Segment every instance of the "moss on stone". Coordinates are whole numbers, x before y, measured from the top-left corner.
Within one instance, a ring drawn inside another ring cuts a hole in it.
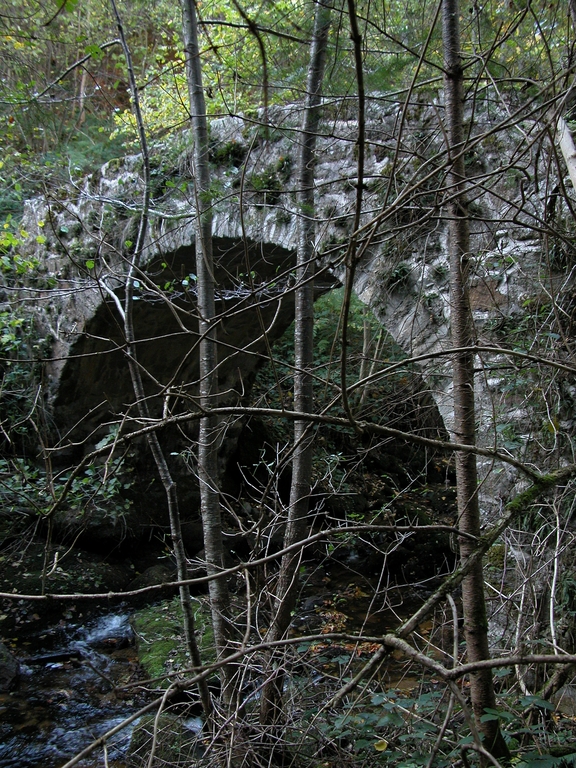
[[[505,561],[506,551],[506,546],[502,543],[495,543],[488,551],[485,556],[487,565],[499,570],[503,569]]]
[[[189,666],[190,662],[186,649],[181,608],[179,596],[169,600],[148,606],[136,612],[132,618],[132,625],[135,633],[139,660],[150,678],[161,678],[169,673],[176,672]],[[209,605],[205,598],[194,598],[196,638],[199,645],[203,663],[209,663],[215,660],[214,637],[210,619]]]
[[[194,764],[202,750],[198,737],[194,732],[188,728],[183,720],[169,713],[161,713],[156,724],[157,738],[155,748],[154,766],[189,766]],[[149,758],[154,736],[155,724],[155,715],[148,715],[142,718],[134,730],[131,740],[126,762],[127,768],[143,768],[149,764]]]

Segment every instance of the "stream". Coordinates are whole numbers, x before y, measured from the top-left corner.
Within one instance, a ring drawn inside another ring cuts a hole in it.
[[[125,609],[98,616],[84,613],[74,604],[49,624],[27,608],[22,615],[25,625],[15,625],[12,632],[19,637],[3,637],[21,664],[20,682],[14,691],[0,694],[0,768],[59,768],[99,736],[111,729],[140,708],[146,700],[138,687],[123,687],[141,679],[143,674],[138,662],[129,612]],[[387,589],[375,601],[372,579],[345,564],[332,563],[329,569],[311,566],[293,628],[297,634],[363,630],[368,635],[378,635],[397,625],[400,615],[410,613],[418,598],[396,595],[395,609],[383,597],[393,598]],[[336,644],[320,652],[321,643],[308,661],[320,680],[343,673],[340,664],[362,663],[375,649],[368,643],[359,647]],[[101,768],[105,763],[111,768],[124,768],[134,723],[107,743],[107,764],[100,749],[78,764],[81,768]],[[390,659],[382,671],[387,685],[411,690],[419,681],[407,673],[403,664]]]
[[[137,688],[121,689],[125,684],[141,680],[142,672],[139,666],[128,612],[109,613],[95,618],[84,616],[73,607],[57,624],[37,629],[29,628],[11,643],[11,649],[20,661],[21,671],[19,684],[14,691],[0,694],[0,768],[59,768],[99,736],[108,731],[142,706],[144,702]],[[331,622],[350,622],[350,628],[364,622],[370,597],[353,584],[345,581],[350,571],[334,569],[330,586],[324,595],[318,585],[310,585],[308,597],[304,599],[297,624],[304,633],[317,631]],[[134,723],[107,743],[107,764],[100,749],[78,764],[81,768],[101,768],[105,763],[111,768],[124,768]],[[374,616],[376,628],[382,631],[387,615]],[[401,676],[391,663],[388,673],[397,685]],[[336,590],[340,597],[336,606],[326,598]],[[322,665],[318,661],[318,681],[323,679]],[[345,650],[335,645],[334,652],[341,657]],[[327,658],[324,665],[327,669],[335,662]],[[337,630],[345,627],[333,626]]]
[[[113,613],[83,622],[81,614],[55,626],[31,633],[14,642],[12,649],[21,662],[21,678],[15,691],[0,694],[0,768],[57,768],[102,734],[136,711],[141,703],[133,690],[114,692],[114,686],[121,686],[138,678],[139,671],[128,613]],[[131,729],[127,728],[108,744],[108,765],[120,767],[131,736]],[[102,765],[102,757],[96,753],[95,757],[78,764],[84,767]]]

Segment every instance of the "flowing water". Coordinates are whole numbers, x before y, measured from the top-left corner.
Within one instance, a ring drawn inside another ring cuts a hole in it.
[[[138,708],[133,692],[114,691],[116,687],[138,677],[138,669],[128,613],[118,613],[99,617],[84,626],[69,622],[31,634],[19,641],[13,648],[21,663],[20,684],[14,692],[0,694],[0,768],[55,768],[62,765],[93,740],[119,723]],[[132,733],[127,728],[108,744],[108,765],[120,767]],[[84,767],[104,764],[101,756],[79,763]]]
[[[0,694],[0,768],[58,768],[98,737],[112,728],[138,709],[143,702],[133,687],[123,690],[122,685],[137,681],[140,674],[128,612],[112,613],[89,620],[72,610],[54,626],[35,631],[20,632],[20,637],[13,642],[12,650],[21,662],[21,679],[16,691]],[[409,613],[409,601],[396,609],[385,608],[375,600],[369,582],[347,567],[334,567],[317,582],[309,584],[295,624],[296,631],[305,634],[321,631],[353,631],[362,628],[368,634],[380,634],[398,625],[398,611]],[[133,726],[122,731],[107,744],[107,764],[101,751],[80,763],[81,768],[99,768],[106,764],[111,768],[123,768],[125,754],[130,742]],[[332,667],[346,653],[361,664],[375,649],[358,647],[336,647],[338,660],[326,659],[323,665],[318,661],[318,682],[322,684],[324,672],[334,674]],[[418,681],[407,677],[404,670],[391,659],[386,667],[387,684],[395,687],[416,685]],[[197,732],[202,721],[183,723],[185,728]]]

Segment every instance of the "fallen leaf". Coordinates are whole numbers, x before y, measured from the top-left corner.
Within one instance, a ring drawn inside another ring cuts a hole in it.
[[[378,741],[373,745],[376,751],[382,752],[386,750],[388,746],[388,742],[386,740],[382,739]]]

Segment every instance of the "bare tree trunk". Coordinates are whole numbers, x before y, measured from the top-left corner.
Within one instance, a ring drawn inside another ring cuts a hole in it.
[[[195,236],[197,287],[197,306],[199,318],[200,348],[200,406],[206,409],[216,407],[218,400],[217,339],[212,244],[212,219],[210,189],[208,129],[199,50],[196,10],[193,0],[182,0],[183,34],[194,146],[193,164],[197,213],[195,221]],[[198,448],[198,464],[204,544],[208,576],[217,575],[224,567],[224,555],[218,474],[219,425],[216,418],[207,416],[200,421]],[[209,590],[213,629],[218,658],[224,657],[229,649],[230,626],[229,617],[230,610],[228,588],[224,578],[209,581]],[[230,669],[223,667],[222,672],[224,699],[231,697]]]
[[[569,8],[572,21],[572,25],[576,31],[576,0],[569,0]]]
[[[359,26],[355,0],[347,0],[350,29],[350,38],[353,46],[358,104],[358,132],[356,144],[357,160],[356,202],[351,236],[349,240],[344,262],[346,274],[345,278],[343,307],[341,312],[342,346],[340,358],[340,370],[342,407],[352,425],[356,423],[351,408],[348,395],[347,373],[348,369],[348,326],[355,273],[358,261],[358,239],[357,232],[361,220],[364,183],[366,142],[366,105],[363,64],[363,45]]]
[[[445,71],[446,114],[451,166],[448,176],[448,194],[452,201],[447,204],[451,293],[451,325],[452,343],[455,348],[468,348],[475,342],[469,296],[469,267],[470,253],[469,226],[465,195],[464,135],[463,124],[463,72],[460,55],[459,10],[458,0],[443,0],[443,35]],[[482,563],[480,560],[462,582],[462,593],[465,635],[468,660],[474,662],[489,658],[489,652]],[[457,443],[475,444],[474,355],[467,351],[453,355],[454,413],[454,438]],[[472,453],[456,453],[458,515],[460,532],[479,537],[481,533],[476,458]],[[470,675],[470,692],[474,714],[486,748],[496,757],[509,757],[509,753],[496,720],[482,723],[481,718],[487,708],[495,708],[495,697],[491,670],[482,670]],[[459,541],[461,558],[464,562],[475,548],[473,541],[464,536]]]
[[[86,90],[87,81],[88,75],[87,70],[83,67],[80,82],[78,99],[79,107],[79,114],[77,122],[75,127],[80,127],[84,123],[86,115],[85,112]]]
[[[574,189],[576,190],[576,148],[572,134],[564,118],[561,115],[557,117],[557,140],[568,170],[569,176]]]
[[[556,137],[566,164],[573,187],[576,191],[576,149],[572,133],[566,121],[562,115],[556,115]],[[576,0],[568,0],[570,14],[574,31],[576,34]]]
[[[149,157],[145,132],[139,105],[138,92],[131,62],[131,57],[115,2],[111,0],[112,7],[116,17],[121,41],[127,62],[134,112],[138,129],[143,161],[145,188],[142,210],[136,243],[126,276],[124,308],[118,302],[117,305],[122,314],[126,344],[126,354],[139,416],[149,420],[150,414],[143,384],[141,372],[136,355],[136,340],[133,321],[133,276],[140,262],[145,242],[148,225],[148,212],[150,188],[150,174]],[[166,495],[174,557],[176,561],[178,581],[188,580],[187,562],[182,538],[176,485],[173,480],[156,432],[151,432],[147,437],[148,444],[154,459]],[[195,634],[194,615],[189,587],[183,584],[179,589],[182,608],[184,629],[187,646],[193,665],[200,668],[201,660]],[[205,714],[209,716],[212,710],[211,700],[206,681],[199,682],[200,697]]]
[[[316,136],[320,117],[320,103],[332,3],[328,0],[321,0],[316,3],[314,28],[307,82],[307,100],[301,137],[298,184],[299,230],[297,261],[297,287],[295,297],[295,347],[294,410],[301,412],[311,412],[313,407],[312,379],[313,351],[315,244],[315,208],[314,189]],[[283,546],[289,546],[305,537],[312,471],[312,436],[306,421],[296,421],[294,427],[294,451],[292,465],[292,476],[288,516]],[[274,613],[267,639],[272,641],[280,639],[288,629],[298,593],[298,568],[302,552],[286,554],[282,559],[276,588]],[[265,724],[278,721],[281,715],[283,675],[279,668],[271,677],[263,692],[261,702],[261,722]]]

